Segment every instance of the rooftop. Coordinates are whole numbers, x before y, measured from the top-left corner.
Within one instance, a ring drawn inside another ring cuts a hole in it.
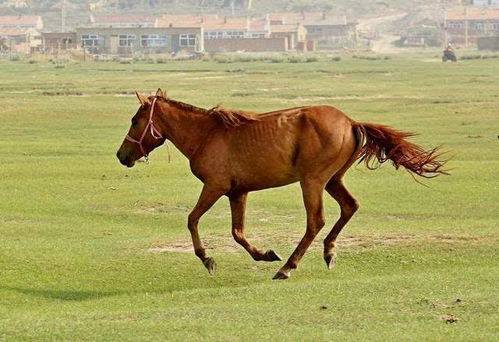
[[[449,20],[466,20],[464,19],[473,20],[499,20],[499,8],[486,8],[464,7],[457,7],[448,9],[446,19]]]
[[[19,28],[0,28],[0,37],[17,36],[26,35],[28,34],[28,30]]]
[[[204,15],[200,16],[190,15],[165,15],[160,17],[159,17],[156,23],[157,27],[174,27],[193,26],[202,27],[206,30],[244,30],[242,31],[260,28],[264,29],[265,22],[262,25],[261,21],[255,20],[251,20],[246,17],[220,17],[217,15]]]
[[[150,24],[154,24],[156,21],[156,16],[146,15],[124,14],[126,15],[91,15],[91,22],[94,24],[146,24],[144,23]]]
[[[3,26],[37,26],[41,20],[41,16],[24,16],[18,15],[20,16],[0,16],[0,27]]]
[[[269,14],[269,20],[274,21],[282,21],[282,23],[286,25],[295,24],[301,24],[305,26],[322,25],[328,25],[332,26],[343,25],[348,25],[347,17],[344,15],[331,15],[326,13],[320,12],[312,12],[298,13],[288,12],[286,13],[277,13]]]
[[[290,24],[288,25],[271,25],[271,31],[275,33],[298,32],[300,26],[296,24]]]

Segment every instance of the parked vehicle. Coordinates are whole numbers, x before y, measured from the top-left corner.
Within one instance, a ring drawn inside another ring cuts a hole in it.
[[[456,62],[457,60],[457,58],[454,52],[455,51],[449,50],[444,50],[443,52],[442,61],[445,62],[449,61]]]

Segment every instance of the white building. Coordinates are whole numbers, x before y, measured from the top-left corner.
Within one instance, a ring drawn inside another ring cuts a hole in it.
[[[476,6],[499,6],[499,0],[471,0],[471,3]]]
[[[2,3],[0,3],[0,7],[6,7],[23,8],[27,8],[28,6],[28,4],[26,0],[7,0]]]

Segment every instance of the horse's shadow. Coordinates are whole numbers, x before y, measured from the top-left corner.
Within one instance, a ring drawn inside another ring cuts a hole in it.
[[[2,286],[0,289],[14,291],[22,294],[49,299],[55,299],[65,301],[83,301],[87,300],[104,298],[123,294],[126,291],[81,291],[59,290],[45,290],[33,289],[14,287]]]

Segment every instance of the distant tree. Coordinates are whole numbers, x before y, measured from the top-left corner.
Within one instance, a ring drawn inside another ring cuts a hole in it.
[[[326,0],[317,0],[319,1],[315,1],[314,6],[321,10],[322,12],[329,13],[334,8],[330,1]]]
[[[291,4],[293,11],[301,13],[303,15],[307,12],[313,9],[313,6],[311,2],[306,0],[292,0],[291,3]]]
[[[330,13],[333,9],[334,8],[330,1],[326,0],[319,0],[314,3],[314,5],[315,7],[320,10],[323,14],[324,20],[328,13]]]
[[[239,8],[250,9],[252,5],[252,1],[250,0],[224,0],[222,6],[225,7],[230,7]],[[207,1],[203,1],[201,2],[205,2]]]

